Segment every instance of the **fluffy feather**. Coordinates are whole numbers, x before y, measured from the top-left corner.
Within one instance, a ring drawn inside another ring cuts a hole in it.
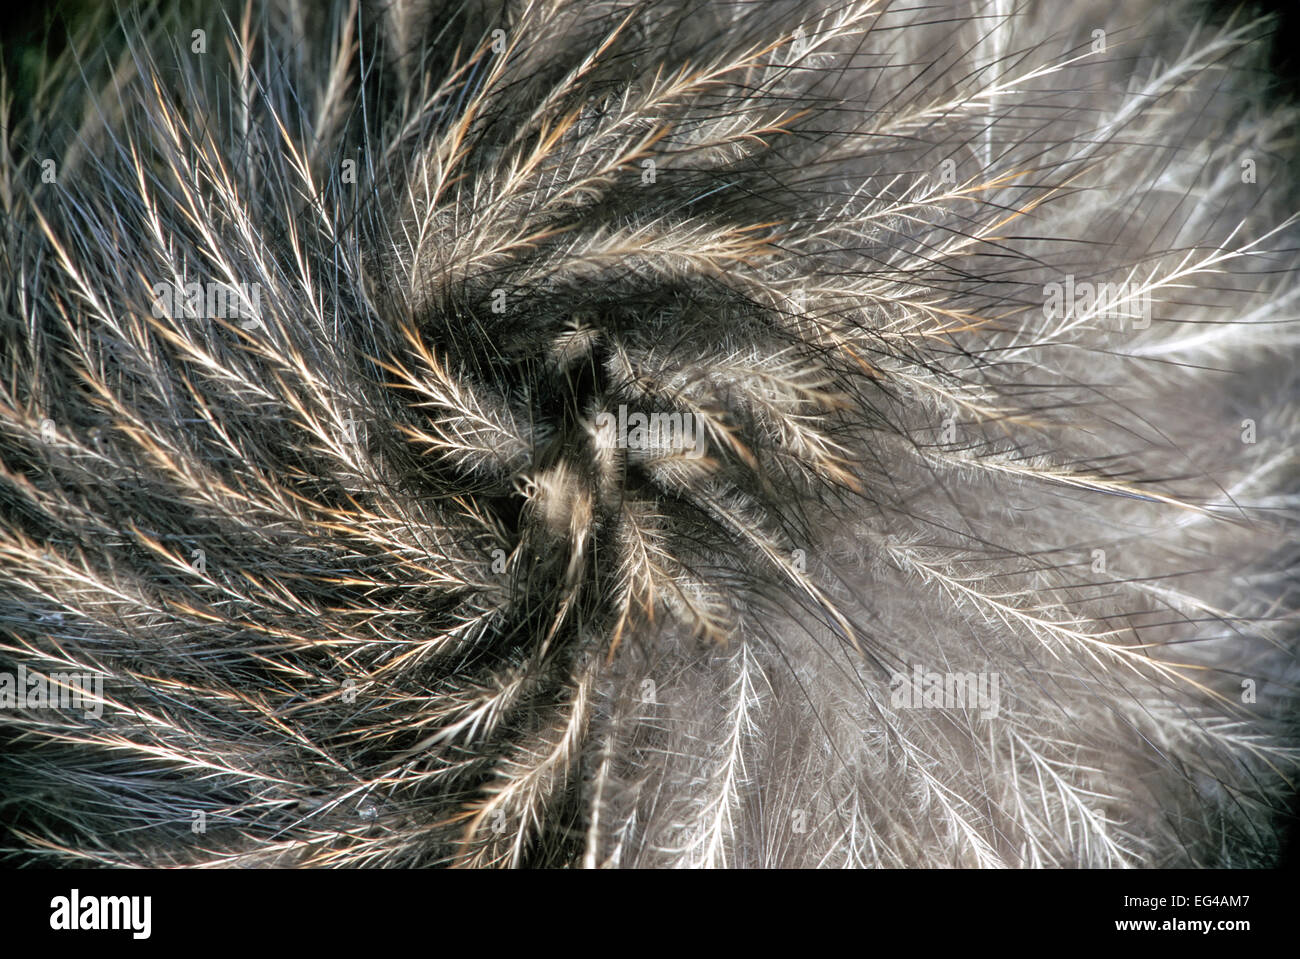
[[[1189,28],[1188,4],[984,4],[622,2],[332,3],[323,15],[289,0],[263,7],[148,7],[81,32],[2,128],[0,278],[0,668],[100,676],[103,715],[27,708],[0,712],[5,852],[17,862],[177,865],[994,866],[1272,863],[1295,776],[1296,206],[1288,171],[1296,114],[1272,103],[1260,78],[1269,25],[1239,15]],[[997,702],[913,707],[898,695],[914,668],[997,678]],[[158,303],[193,284],[244,286],[243,312],[209,315],[208,300]],[[1052,284],[1125,284],[1110,298],[1051,313]],[[628,442],[629,410],[700,431]]]

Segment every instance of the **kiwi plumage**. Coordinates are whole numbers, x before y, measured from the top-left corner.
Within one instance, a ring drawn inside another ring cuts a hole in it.
[[[1066,866],[1266,865],[1276,860],[1295,773],[1296,266],[1295,115],[1267,85],[1268,22],[1241,13],[1202,22],[1195,4],[1013,3],[339,2],[277,3],[149,5],[91,15],[6,105],[0,174],[0,674],[87,676],[94,697],[73,710],[16,699],[0,712],[0,811],[7,860],[23,864],[383,866]]]

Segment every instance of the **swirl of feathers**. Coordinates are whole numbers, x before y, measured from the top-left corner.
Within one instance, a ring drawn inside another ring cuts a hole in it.
[[[1296,625],[1298,198],[1292,181],[1297,119],[1269,89],[1270,21],[1245,12],[1203,17],[1197,4],[1019,2],[549,0],[145,4],[93,14],[40,69],[26,101],[4,91],[0,173],[0,675],[94,677],[94,708],[0,708],[0,859],[17,864],[130,866],[1267,866],[1282,856],[1298,771]],[[931,696],[934,676],[975,676],[996,699]]]

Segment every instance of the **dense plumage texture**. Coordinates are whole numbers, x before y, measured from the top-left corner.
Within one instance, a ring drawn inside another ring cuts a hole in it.
[[[1,713],[4,848],[14,862],[174,865],[1255,865],[1273,862],[1295,771],[1296,237],[1289,180],[1296,116],[1270,102],[1261,68],[1268,26],[1241,16],[1199,27],[1180,4],[1022,4],[524,2],[392,4],[143,10],[87,28],[9,124],[0,173],[4,263],[0,273],[0,667],[102,675],[104,714],[28,709]],[[997,674],[997,709],[903,707],[894,673],[923,670]],[[157,284],[258,284],[257,308],[236,319],[157,307]],[[688,414],[705,441],[701,458],[677,435],[629,448],[606,417],[624,410]],[[1048,287],[1072,283],[1130,283],[1117,305],[1047,316]]]

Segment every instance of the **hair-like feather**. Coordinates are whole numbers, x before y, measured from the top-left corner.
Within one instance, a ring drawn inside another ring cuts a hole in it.
[[[0,707],[0,816],[13,862],[122,865],[483,866],[1259,865],[1276,861],[1296,770],[1297,195],[1291,178],[1297,116],[1265,86],[1268,22],[1239,14],[1197,24],[1195,4],[986,2],[570,0],[336,2],[321,10],[284,3],[146,5],[86,22],[18,100],[4,93],[0,151],[0,675],[86,675],[103,683],[94,708]],[[993,699],[944,699],[942,681],[975,676]]]

